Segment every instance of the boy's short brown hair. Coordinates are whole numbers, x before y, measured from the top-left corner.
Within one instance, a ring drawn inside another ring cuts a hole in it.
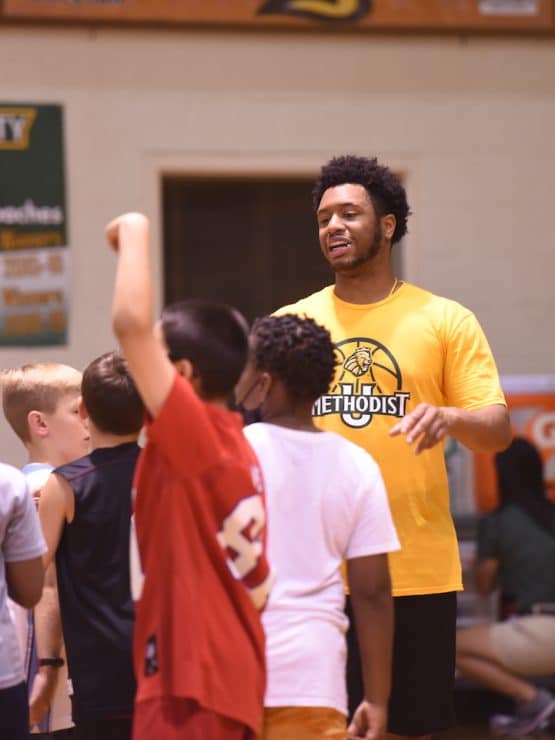
[[[35,363],[4,370],[1,376],[3,410],[6,419],[18,437],[24,442],[30,442],[30,435],[27,415],[32,411],[38,411],[44,413],[54,413],[61,399],[68,393],[81,394],[81,373],[73,367],[57,363]]]
[[[82,400],[88,415],[98,430],[105,433],[124,436],[139,433],[144,421],[144,406],[130,374],[125,359],[117,352],[108,352],[93,360],[84,371],[82,383]]]

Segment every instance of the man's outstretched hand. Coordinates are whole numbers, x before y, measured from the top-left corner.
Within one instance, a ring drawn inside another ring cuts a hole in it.
[[[416,441],[415,454],[419,454],[423,451],[433,447],[444,439],[448,432],[449,422],[448,408],[444,407],[438,407],[425,403],[420,403],[413,411],[403,417],[389,432],[390,436],[405,435],[407,442],[411,444]]]

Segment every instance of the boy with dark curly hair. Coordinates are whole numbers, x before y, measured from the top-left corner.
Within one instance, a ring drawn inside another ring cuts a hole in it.
[[[387,554],[399,546],[379,468],[366,451],[332,432],[320,432],[313,423],[312,406],[329,387],[335,368],[334,348],[328,331],[311,320],[289,315],[257,319],[251,333],[251,358],[236,390],[237,401],[248,410],[258,409],[262,421],[244,429],[260,461],[265,480],[268,512],[268,552],[277,576],[263,618],[267,638],[268,684],[265,700],[264,740],[293,737],[297,740],[346,739],[347,696],[345,682],[345,637],[348,621],[344,613],[345,599],[341,566],[346,559],[359,641],[362,647],[365,694],[349,733],[369,739],[380,737],[385,728],[390,679],[392,628],[392,603]]]
[[[454,722],[453,699],[456,609],[456,592],[462,588],[458,546],[451,514],[442,440],[449,435],[473,450],[501,450],[509,444],[512,431],[493,356],[476,317],[462,305],[400,280],[394,273],[391,248],[405,235],[410,212],[404,188],[398,177],[375,159],[348,155],[334,158],[322,168],[313,192],[321,252],[335,274],[335,283],[277,312],[310,316],[329,329],[340,361],[330,388],[316,403],[313,411],[318,427],[336,432],[370,452],[382,470],[402,549],[389,557],[394,598],[395,622],[392,682],[388,730],[391,737],[425,737],[449,728]],[[351,634],[348,677],[351,710],[358,704],[362,689],[358,674],[356,642]]]

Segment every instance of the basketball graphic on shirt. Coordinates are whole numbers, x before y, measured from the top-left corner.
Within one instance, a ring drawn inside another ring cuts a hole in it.
[[[411,394],[402,388],[403,380],[399,365],[390,350],[378,341],[363,337],[355,337],[336,343],[336,356],[337,364],[336,375],[328,393],[317,400],[313,408],[313,416],[318,417],[338,415],[346,426],[358,429],[365,428],[371,423],[374,416],[401,418],[405,415]]]
[[[348,380],[355,383],[355,393],[360,392],[360,383],[375,383],[375,391],[380,394],[389,394],[401,390],[402,382],[401,372],[397,362],[391,352],[382,344],[373,340],[365,338],[347,339],[335,346],[338,357],[338,369],[335,382],[331,389],[332,393],[336,392],[338,383]]]

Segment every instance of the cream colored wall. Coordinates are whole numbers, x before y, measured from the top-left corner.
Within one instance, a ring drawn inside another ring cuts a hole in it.
[[[550,231],[555,189],[555,45],[553,40],[517,39],[395,38],[360,35],[277,34],[1,28],[0,33],[0,88],[3,101],[61,102],[65,107],[69,231],[72,256],[70,344],[64,349],[0,350],[1,367],[50,358],[80,366],[114,345],[110,327],[110,306],[114,258],[103,245],[102,225],[112,216],[127,209],[144,209],[153,220],[155,269],[160,290],[160,222],[159,181],[161,172],[293,172],[312,174],[327,157],[340,152],[373,153],[404,174],[414,212],[407,247],[406,276],[433,290],[456,298],[475,309],[486,330],[503,373],[543,373],[555,371],[553,332],[555,259]],[[18,445],[4,424],[0,430],[1,458],[19,465],[23,457]]]

